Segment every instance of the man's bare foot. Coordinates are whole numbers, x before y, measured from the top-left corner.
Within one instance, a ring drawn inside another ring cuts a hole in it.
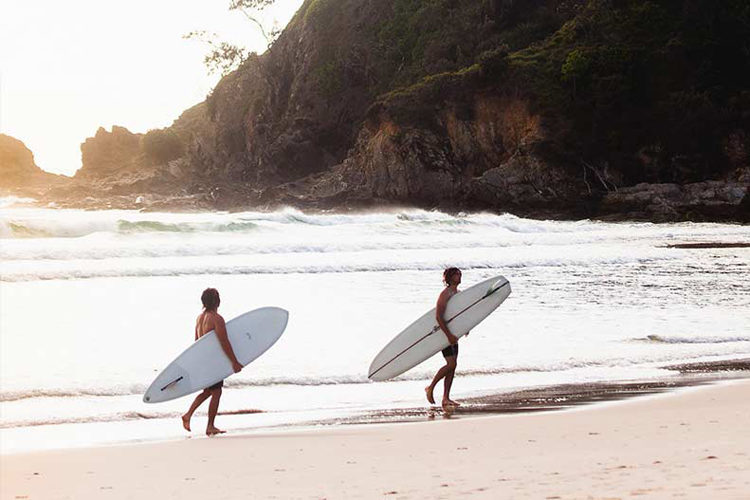
[[[448,399],[448,401],[452,406],[457,407],[461,406],[461,404],[455,401]]]
[[[451,408],[451,409],[455,408],[460,405],[459,404],[449,399],[444,399],[442,402],[442,406],[444,409],[447,408]]]
[[[185,430],[189,432],[191,431],[190,424],[191,417],[186,414],[181,417],[183,426]]]
[[[429,386],[425,388],[425,390],[427,399],[430,404],[435,404],[435,402],[433,392],[433,387]]]
[[[225,433],[226,431],[221,430],[215,427],[211,427],[206,429],[206,434],[209,436]]]

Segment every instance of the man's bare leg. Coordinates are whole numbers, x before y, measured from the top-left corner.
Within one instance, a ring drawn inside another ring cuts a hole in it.
[[[442,403],[443,406],[451,406],[456,407],[461,405],[457,402],[450,399],[450,391],[455,374],[455,370],[450,370],[448,374],[446,374],[444,382],[444,395]]]
[[[446,358],[448,371],[445,376],[444,385],[444,390],[442,404],[443,407],[450,406],[459,406],[459,404],[455,402],[450,399],[450,392],[457,364],[456,357],[453,356]]]
[[[206,431],[206,434],[210,436],[222,433],[226,432],[215,427],[214,422],[216,415],[217,415],[220,398],[222,393],[222,389],[218,388],[211,391],[211,399],[209,407],[208,423]]]
[[[449,370],[449,364],[447,364],[440,368],[434,377],[430,385],[427,387],[425,389],[427,399],[430,404],[435,404],[434,396],[433,392],[435,387],[440,380],[445,377]]]
[[[200,405],[210,396],[210,392],[206,389],[199,394],[195,399],[190,408],[181,418],[182,419],[183,427],[189,432],[191,431],[190,424],[191,418],[193,414]]]

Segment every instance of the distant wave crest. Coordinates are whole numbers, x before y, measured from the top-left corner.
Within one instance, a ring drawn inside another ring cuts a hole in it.
[[[265,262],[245,264],[232,256],[223,264],[219,258],[168,262],[155,261],[151,263],[116,261],[96,265],[86,262],[56,263],[12,266],[8,262],[0,276],[0,281],[12,282],[48,280],[129,277],[151,277],[205,275],[294,274],[410,271],[431,271],[444,269],[448,265],[454,265],[465,270],[494,269],[507,269],[532,267],[646,263],[674,258],[668,255],[648,254],[632,257],[615,253],[596,256],[504,255],[490,255],[491,249],[481,254],[457,258],[453,257],[449,260],[434,253],[413,256],[394,255],[369,257],[361,254],[325,254],[321,257],[281,254]]]
[[[750,337],[690,337],[668,336],[657,335],[653,334],[645,337],[632,339],[635,341],[664,344],[717,344],[743,342],[750,342]]]
[[[597,224],[587,221],[565,223],[524,219],[509,214],[461,213],[455,214],[417,209],[343,214],[309,214],[295,209],[287,208],[273,212],[207,213],[184,214],[162,213],[142,213],[130,211],[95,211],[36,209],[24,209],[8,210],[0,221],[0,238],[78,238],[97,233],[123,234],[144,233],[242,232],[251,231],[261,226],[315,226],[320,227],[343,226],[375,226],[397,230],[407,228],[439,228],[444,226],[446,230],[462,227],[489,227],[504,230],[510,233],[552,233],[600,229]]]

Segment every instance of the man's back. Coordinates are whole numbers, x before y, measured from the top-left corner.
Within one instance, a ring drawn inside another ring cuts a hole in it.
[[[223,318],[215,311],[204,311],[197,317],[195,331],[195,341],[207,333],[217,328],[218,320]]]

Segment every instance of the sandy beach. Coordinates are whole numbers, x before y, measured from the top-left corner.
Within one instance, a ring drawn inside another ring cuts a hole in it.
[[[742,380],[681,389],[666,393],[560,411],[458,419],[439,416],[430,422],[402,424],[345,426],[334,428],[205,438],[195,431],[192,440],[10,455],[2,456],[2,499],[105,498],[452,498],[466,495],[481,498],[621,498],[640,496],[651,498],[748,498],[750,487],[750,412],[747,404],[750,381]],[[195,429],[204,424],[196,419]]]

